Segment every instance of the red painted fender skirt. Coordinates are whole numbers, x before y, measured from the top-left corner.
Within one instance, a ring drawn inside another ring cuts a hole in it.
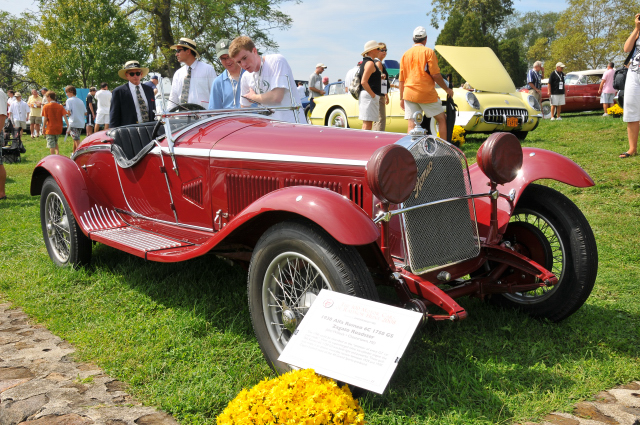
[[[36,166],[32,174],[30,190],[30,195],[35,196],[40,195],[44,181],[49,175],[53,176],[64,195],[75,217],[79,217],[95,203],[89,193],[83,172],[74,161],[67,157],[59,155],[50,155],[41,160]],[[82,229],[83,233],[88,234],[86,230]]]
[[[220,236],[230,233],[247,221],[264,213],[274,211],[290,212],[304,217],[314,222],[320,226],[339,242],[346,245],[364,245],[376,241],[380,235],[379,228],[363,210],[349,199],[330,190],[311,186],[292,186],[271,192],[252,203],[219,232]]]
[[[596,185],[591,177],[576,163],[563,155],[547,150],[535,148],[523,148],[523,165],[516,178],[511,182],[504,185],[498,185],[499,193],[508,194],[512,189],[516,190],[515,206],[528,185],[536,180],[545,179],[553,179],[575,187],[590,187]],[[475,204],[480,236],[486,236],[490,215],[490,201],[488,197],[475,199]],[[488,192],[488,185],[489,180],[482,172],[476,163],[468,167],[474,193]],[[498,202],[498,213],[499,233],[503,233],[511,216],[511,208],[507,200],[500,198]]]

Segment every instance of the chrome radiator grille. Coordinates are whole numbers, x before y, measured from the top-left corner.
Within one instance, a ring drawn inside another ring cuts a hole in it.
[[[520,125],[528,120],[528,113],[526,109],[520,108],[509,108],[505,107],[503,108],[487,108],[484,112],[484,121],[490,123],[498,123],[503,124],[505,120],[504,117],[517,117]]]
[[[408,263],[413,273],[420,274],[438,267],[462,261],[479,255],[480,248],[473,200],[463,199],[428,206],[405,213],[403,217]],[[418,168],[417,184],[409,199],[403,204],[404,208],[450,198],[468,195],[472,193],[466,158],[453,146],[441,140],[429,136],[421,139],[409,149],[416,161]]]

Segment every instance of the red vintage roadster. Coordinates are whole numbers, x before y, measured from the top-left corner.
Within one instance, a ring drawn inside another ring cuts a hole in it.
[[[276,360],[322,287],[378,301],[377,284],[395,287],[398,305],[423,313],[424,321],[463,320],[468,314],[455,299],[471,295],[557,322],[574,313],[588,298],[596,279],[598,259],[593,233],[583,214],[567,197],[552,189],[532,182],[551,178],[579,188],[595,185],[589,175],[570,159],[544,149],[522,148],[514,135],[496,132],[478,149],[477,162],[470,167],[461,151],[449,143],[417,131],[408,135],[275,122],[264,109],[165,113],[159,122],[115,128],[88,136],[71,158],[49,155],[38,164],[32,176],[31,195],[41,195],[41,219],[44,241],[51,259],[61,267],[89,263],[93,241],[155,262],[179,262],[209,253],[232,260],[248,268],[248,297],[254,331],[268,363],[281,372],[289,368]]]

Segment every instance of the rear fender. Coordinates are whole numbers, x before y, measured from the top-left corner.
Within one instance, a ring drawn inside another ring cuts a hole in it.
[[[254,202],[228,223],[220,233],[229,235],[249,221],[263,214],[275,212],[304,217],[316,223],[326,231],[339,242],[346,245],[364,245],[376,241],[380,235],[379,228],[363,210],[349,199],[330,190],[311,186],[292,186],[271,192]]]
[[[94,203],[89,193],[83,172],[74,161],[67,157],[59,155],[50,155],[41,160],[36,166],[32,174],[30,189],[30,195],[35,196],[40,195],[44,181],[47,177],[52,176],[60,188],[66,199],[72,212],[76,218],[81,217],[83,213],[90,210],[92,204]],[[84,234],[88,235],[87,229],[82,228],[81,220],[77,220]]]
[[[547,150],[536,148],[523,148],[523,165],[517,176],[513,181],[503,185],[498,185],[499,193],[507,194],[514,188],[516,192],[513,206],[515,206],[529,184],[539,179],[552,179],[576,187],[591,187],[595,184],[591,177],[576,163],[563,155]],[[480,236],[486,236],[488,231],[490,216],[490,202],[489,197],[475,199],[475,204],[478,221],[478,228]],[[472,185],[475,193],[488,192],[488,186],[489,180],[480,169],[476,163],[469,167]],[[499,233],[504,233],[512,213],[512,208],[507,200],[500,198],[498,202],[498,217]]]

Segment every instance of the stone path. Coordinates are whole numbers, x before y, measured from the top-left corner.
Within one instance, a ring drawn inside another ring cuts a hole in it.
[[[71,361],[69,355],[75,351],[70,344],[54,335],[41,325],[31,325],[26,314],[18,309],[11,309],[10,304],[0,304],[0,425],[175,425],[179,424],[169,415],[153,408],[143,406],[126,393],[124,384],[106,375],[97,366]],[[640,425],[640,381],[597,394],[592,401],[581,402],[576,405],[572,414],[556,412],[548,415],[539,423],[525,422],[520,425]]]
[[[95,365],[74,362],[68,356],[75,351],[69,343],[54,335],[41,325],[30,325],[27,315],[18,309],[11,309],[10,304],[0,304],[0,425],[90,425],[175,425],[179,423],[169,415],[153,408],[143,406],[128,395],[124,384],[106,375]]]

